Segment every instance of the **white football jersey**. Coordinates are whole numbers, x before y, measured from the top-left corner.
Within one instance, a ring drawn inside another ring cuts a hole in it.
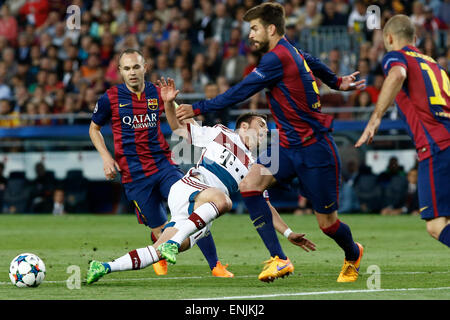
[[[247,147],[242,141],[237,133],[222,125],[218,124],[213,127],[201,126],[189,123],[187,127],[189,134],[189,143],[199,147],[203,148],[201,157],[196,166],[191,172],[197,172],[201,174],[204,182],[209,185],[216,186],[229,195],[238,191],[239,184],[247,174],[251,166],[255,160]]]

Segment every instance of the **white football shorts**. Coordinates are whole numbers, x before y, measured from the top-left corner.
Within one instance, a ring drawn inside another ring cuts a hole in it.
[[[193,177],[189,173],[179,180],[171,187],[168,198],[168,204],[171,215],[170,221],[168,225],[173,225],[175,228],[178,221],[187,220],[194,209],[195,198],[198,193],[211,187],[200,180]],[[206,225],[206,226],[189,237],[190,241],[191,247],[200,239],[208,235],[212,224],[212,221]]]

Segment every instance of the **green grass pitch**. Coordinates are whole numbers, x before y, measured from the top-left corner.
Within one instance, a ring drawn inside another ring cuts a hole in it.
[[[113,273],[88,287],[84,282],[89,261],[93,259],[105,261],[121,256],[132,250],[149,244],[149,230],[138,223],[133,215],[70,215],[57,217],[49,215],[0,215],[0,299],[51,299],[82,299],[119,299],[123,300],[134,299],[166,300],[177,299],[277,299],[281,300],[296,299],[450,299],[450,257],[448,248],[430,237],[425,230],[425,223],[418,217],[405,216],[387,217],[372,215],[341,215],[340,219],[351,226],[354,239],[366,246],[358,281],[354,283],[337,283],[336,279],[343,262],[343,252],[335,243],[321,232],[314,217],[285,215],[283,217],[293,230],[306,233],[308,238],[316,243],[318,251],[307,253],[293,245],[280,235],[281,244],[295,266],[295,273],[287,278],[279,279],[272,283],[262,283],[256,279],[262,268],[262,262],[268,258],[268,254],[247,215],[226,215],[214,222],[212,229],[220,260],[229,264],[229,268],[236,276],[232,279],[212,278],[206,261],[197,247],[180,254],[176,265],[170,266],[168,276],[155,276],[152,266],[142,270]],[[9,265],[13,257],[22,252],[35,253],[44,260],[47,269],[46,280],[37,288],[17,288],[11,284],[8,275]],[[76,273],[68,273],[68,266],[79,266],[81,271],[81,289],[69,289],[66,282],[69,277],[76,278]],[[367,272],[371,265],[379,267],[379,286],[373,290],[368,284],[376,285],[373,279],[377,276]]]

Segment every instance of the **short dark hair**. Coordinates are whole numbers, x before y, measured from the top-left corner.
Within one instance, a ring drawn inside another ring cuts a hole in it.
[[[128,48],[124,50],[120,53],[119,58],[119,63],[120,65],[120,61],[123,55],[128,54],[132,54],[136,53],[142,57],[143,59],[144,57],[143,52],[137,49],[132,48]]]
[[[255,112],[248,112],[242,114],[236,119],[236,123],[235,128],[236,130],[240,128],[242,123],[245,123],[243,122],[250,124],[254,117],[260,117],[267,121],[267,115]]]
[[[250,22],[251,20],[260,19],[261,23],[266,27],[271,24],[275,25],[278,35],[284,35],[286,31],[285,24],[285,12],[284,8],[281,4],[277,3],[273,3],[267,2],[254,7],[248,10],[243,17],[244,21]]]

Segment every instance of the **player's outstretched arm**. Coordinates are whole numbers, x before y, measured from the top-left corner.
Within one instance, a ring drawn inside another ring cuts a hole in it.
[[[268,204],[272,213],[272,216],[274,227],[278,232],[282,234],[293,244],[300,247],[307,252],[316,250],[315,244],[311,241],[305,238],[305,234],[300,234],[292,231],[289,227],[284,221],[281,217],[276,209],[268,201]]]
[[[211,99],[203,100],[197,102],[192,105],[187,104],[183,104],[175,111],[179,120],[185,120],[198,115],[221,110],[230,107],[235,106],[244,101],[265,88],[271,86],[282,79],[283,73],[283,66],[276,54],[272,53],[264,54],[256,68],[242,80],[224,92]]]
[[[334,72],[318,58],[315,57],[306,52],[299,50],[299,51],[303,56],[314,75],[321,79],[324,83],[334,89],[344,91],[355,90],[359,90],[364,88],[366,84],[364,80],[356,81],[356,76],[360,73],[357,71],[349,75],[338,78]]]
[[[356,142],[355,147],[359,147],[365,143],[370,144],[379,127],[381,120],[383,116],[387,110],[392,104],[395,98],[401,89],[405,80],[407,76],[406,71],[402,66],[393,66],[389,72],[383,84],[375,109],[372,114],[366,127],[358,141]]]
[[[109,152],[104,141],[104,139],[100,131],[101,127],[92,121],[89,128],[89,135],[93,144],[99,153],[103,161],[104,172],[106,179],[111,180],[116,177],[116,170],[120,172],[121,170],[117,162],[113,158]]]
[[[176,104],[175,99],[179,92],[179,90],[176,90],[175,84],[173,79],[169,78],[168,77],[167,82],[162,76],[160,81],[159,79],[157,83],[161,90],[161,97],[164,101],[165,108],[165,112],[168,123],[174,133],[187,139],[188,137],[187,125],[184,121],[180,121],[176,116],[175,106]]]

